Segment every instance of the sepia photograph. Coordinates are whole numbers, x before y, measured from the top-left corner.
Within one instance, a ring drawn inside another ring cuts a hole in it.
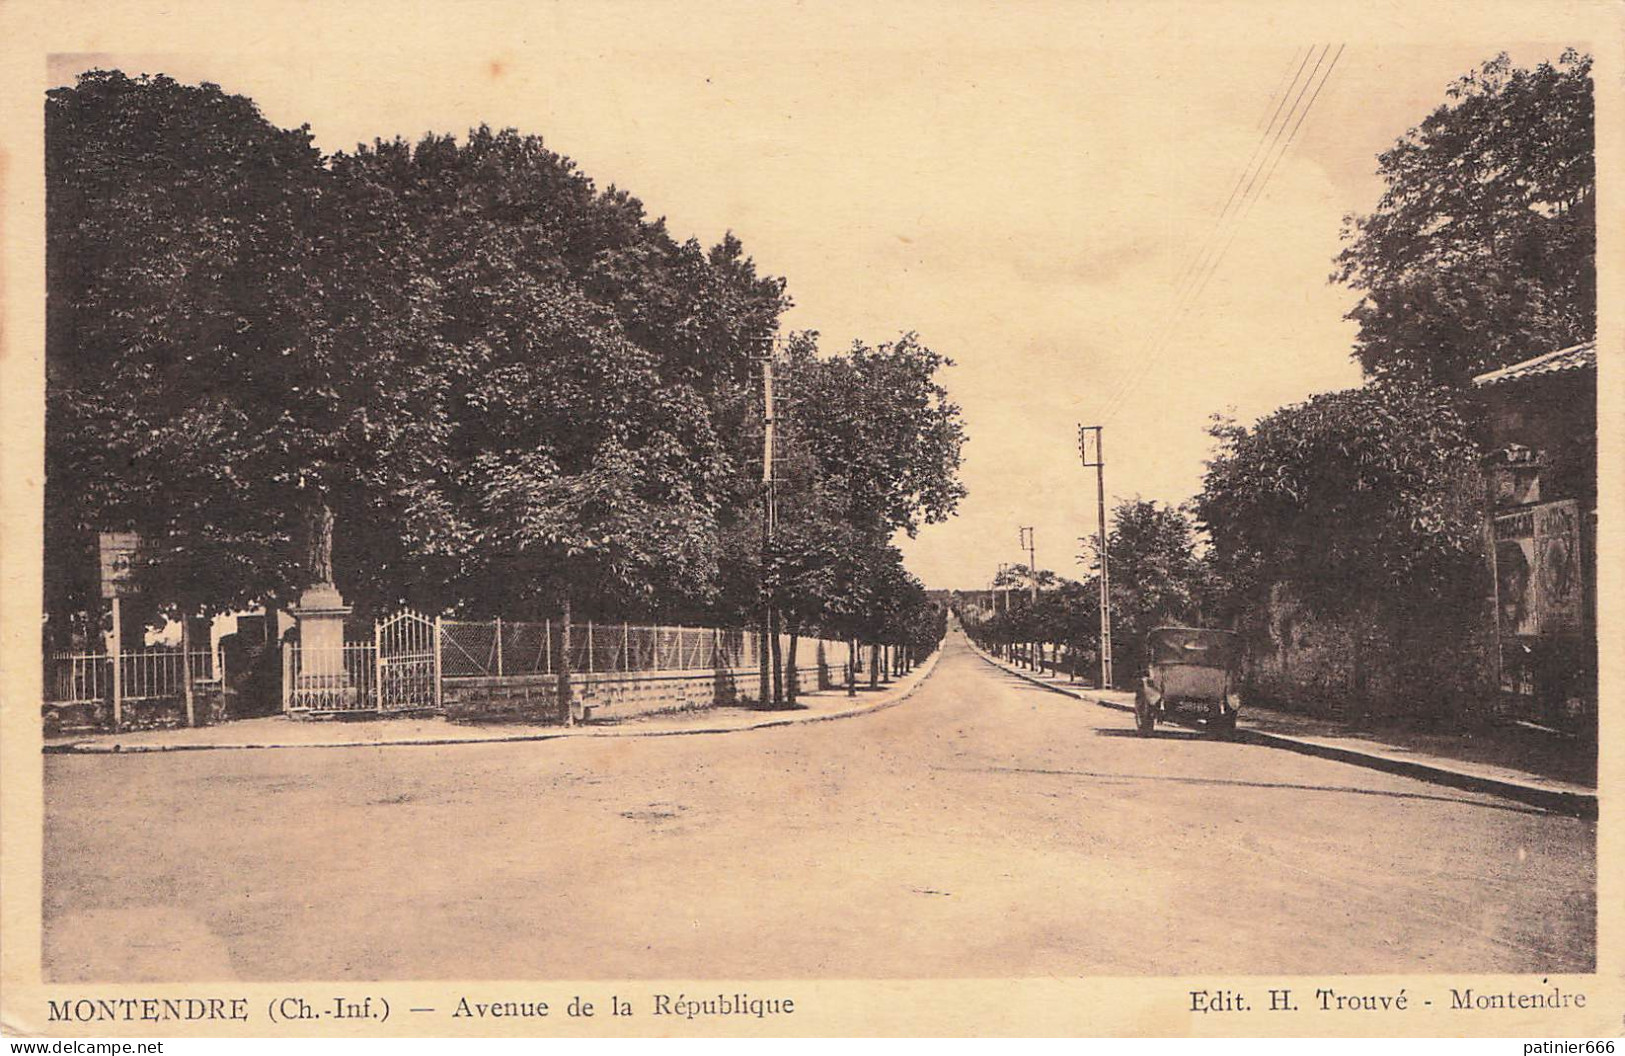
[[[1309,5],[645,4],[367,5],[360,15],[219,3],[156,19],[39,25],[13,132],[37,154],[35,281],[5,286],[35,330],[7,335],[15,451],[7,471],[7,742],[8,819],[8,907],[6,1030],[55,1035],[521,1032],[1263,1034],[1617,1035],[1625,1008],[1598,798],[1607,769],[1609,496],[1598,428],[1620,322],[1599,292],[1599,128],[1617,120],[1619,11],[1579,4],[1455,25],[1444,8],[1317,19]],[[1026,1020],[1011,1009],[929,1019],[977,980],[1125,997]],[[889,984],[922,988],[915,1012],[872,1007]]]

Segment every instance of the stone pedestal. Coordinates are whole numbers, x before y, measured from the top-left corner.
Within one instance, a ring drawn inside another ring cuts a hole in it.
[[[299,638],[298,663],[293,691],[297,704],[319,710],[354,707],[356,689],[347,669],[344,639],[344,621],[352,610],[331,583],[320,583],[305,589],[292,611],[298,622]]]

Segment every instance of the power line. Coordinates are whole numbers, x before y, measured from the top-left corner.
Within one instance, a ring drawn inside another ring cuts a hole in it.
[[[1227,217],[1231,216],[1231,206],[1236,203],[1236,197],[1245,182],[1250,186],[1248,175],[1251,171],[1255,180],[1254,162],[1258,162],[1261,169],[1263,163],[1259,158],[1259,153],[1270,139],[1273,129],[1277,140],[1281,132],[1275,128],[1276,121],[1280,116],[1282,107],[1296,85],[1313,50],[1312,45],[1305,49],[1305,54],[1286,89],[1280,96],[1248,160],[1239,173],[1236,182],[1219,214],[1187,271],[1176,280],[1176,286],[1188,293],[1188,280],[1206,265],[1214,248],[1218,244],[1220,232]],[[1281,131],[1285,128],[1285,120],[1281,124]],[[1265,159],[1269,154],[1269,150],[1265,150]],[[1266,104],[1266,114],[1270,110]],[[1290,120],[1291,109],[1287,113]]]
[[[1323,48],[1314,68],[1299,90],[1264,154],[1264,158],[1242,195],[1242,202],[1233,213],[1229,233],[1195,282],[1187,282],[1176,298],[1176,306],[1154,339],[1149,351],[1125,382],[1118,386],[1108,404],[1103,424],[1113,420],[1126,399],[1151,371],[1173,337],[1188,310],[1199,300],[1239,234],[1242,226],[1267,188],[1274,174],[1323,89],[1346,45],[1341,44],[1311,93],[1309,89],[1331,49],[1328,43]],[[1300,69],[1313,51],[1311,46]],[[1300,107],[1307,92],[1309,100]],[[1282,133],[1287,137],[1282,145]],[[1290,84],[1286,94],[1291,95]]]
[[[1313,49],[1312,45],[1306,49],[1304,57],[1294,75],[1291,83],[1287,85],[1286,91],[1282,93],[1276,104],[1275,110],[1254,148],[1252,155],[1238,177],[1236,185],[1232,190],[1221,218],[1229,212],[1229,207],[1246,176],[1248,170],[1251,169],[1259,151],[1263,145],[1281,112],[1281,107],[1285,102],[1286,96],[1290,94],[1303,70]]]
[[[1268,128],[1261,144],[1268,140],[1263,156],[1252,170],[1232,220],[1229,238],[1224,239],[1217,253],[1212,253],[1204,264],[1205,271],[1199,271],[1199,276],[1186,290],[1187,297],[1176,313],[1169,327],[1171,331],[1182,318],[1185,310],[1200,296],[1200,289],[1205,288],[1206,282],[1228,251],[1240,223],[1246,219],[1244,211],[1250,211],[1256,186],[1261,194],[1264,185],[1258,182],[1266,164],[1275,150],[1304,97],[1305,93],[1317,74],[1329,48],[1327,44],[1323,49],[1308,77],[1303,82],[1286,113],[1277,126],[1272,118],[1273,136],[1268,135]],[[1313,52],[1313,46],[1309,46],[1299,71]],[[1285,102],[1285,97],[1292,94],[1290,85],[1280,101]],[[1293,84],[1298,84],[1295,76]],[[1221,244],[1215,239],[1215,245]]]
[[[1324,46],[1314,68],[1307,79],[1303,82],[1293,103],[1293,110],[1296,110],[1309,86],[1313,81],[1330,49],[1330,44]],[[1258,170],[1254,172],[1253,178],[1243,195],[1244,201],[1251,192],[1263,169],[1261,164]],[[1287,121],[1283,121],[1281,125],[1276,132],[1275,140],[1268,150],[1273,151],[1275,144],[1280,142],[1281,136],[1285,131]],[[1291,110],[1287,118],[1290,120]],[[1270,155],[1267,150],[1266,158]]]
[[[1240,224],[1245,223],[1253,208],[1263,195],[1280,163],[1314,104],[1342,53],[1344,45],[1340,45],[1337,53],[1311,95],[1307,103],[1298,114],[1298,118],[1279,153],[1275,154],[1256,192],[1247,202],[1238,222],[1224,248],[1226,254],[1240,229]],[[1204,278],[1194,298],[1199,299],[1217,266],[1217,262]],[[1328,44],[1322,55],[1322,59],[1330,48]]]
[[[1175,280],[1176,300],[1179,292],[1185,288],[1185,283],[1200,267],[1215,242],[1219,231],[1230,212],[1235,197],[1252,169],[1260,150],[1269,138],[1287,96],[1295,85],[1313,49],[1310,45],[1295,70],[1285,92],[1280,93],[1280,97],[1272,111],[1267,102],[1263,112],[1269,118],[1246,163],[1242,167],[1228,197],[1205,237],[1197,253],[1190,258]],[[1282,74],[1283,80],[1293,65],[1290,60]]]
[[[1286,71],[1292,68],[1290,61],[1283,71],[1281,77],[1266,103],[1264,110],[1260,115],[1259,121],[1255,123],[1254,129],[1257,130],[1264,125],[1265,115],[1270,113],[1269,104],[1276,101],[1281,94],[1282,85],[1286,79]],[[1296,49],[1292,55],[1296,57]],[[1301,64],[1298,71],[1301,72]],[[1286,91],[1290,91],[1289,85]],[[1305,59],[1308,53],[1307,49]]]
[[[1266,187],[1276,168],[1289,149],[1298,131],[1325,85],[1342,54],[1346,45],[1340,45],[1319,85],[1315,89],[1288,138],[1286,143],[1271,165],[1269,172],[1264,179]]]
[[[1169,302],[1172,308],[1162,316],[1162,324],[1146,347],[1156,347],[1166,336],[1166,332],[1174,327],[1185,306],[1185,300],[1194,285],[1194,278],[1206,264],[1213,249],[1219,243],[1225,220],[1232,216],[1231,210],[1237,192],[1248,179],[1261,150],[1274,134],[1277,138],[1287,123],[1282,120],[1280,130],[1275,127],[1282,110],[1313,52],[1312,44],[1294,69],[1293,60],[1297,59],[1295,48],[1282,73],[1282,81],[1293,71],[1284,93],[1277,89],[1265,106],[1261,118],[1268,114],[1268,120],[1246,163],[1242,166],[1231,192],[1206,234],[1196,253],[1192,254],[1176,275],[1172,285],[1174,291]],[[1132,374],[1114,388],[1103,409],[1108,413],[1114,411],[1119,402],[1139,380]],[[1268,102],[1275,102],[1273,110]]]

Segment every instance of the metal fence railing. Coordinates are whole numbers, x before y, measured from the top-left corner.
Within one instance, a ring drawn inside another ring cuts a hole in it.
[[[121,654],[60,653],[47,657],[43,695],[48,702],[58,704],[112,701],[114,693],[114,664],[118,664],[122,698],[126,700],[179,700],[185,695],[184,679],[188,670],[193,683],[211,681],[220,678],[221,664],[212,650],[196,650],[183,654],[179,649],[151,649]]]
[[[374,711],[380,710],[377,688],[378,664],[374,642],[347,642],[340,646],[316,647],[288,641],[282,648],[282,687],[284,711],[288,713],[332,713]]]
[[[763,659],[764,638],[754,630],[587,622],[572,625],[567,638],[562,622],[459,621],[413,616],[401,626],[399,616],[377,623],[372,640],[322,646],[285,642],[281,651],[281,693],[286,713],[419,712],[440,708],[445,679],[560,674],[567,646],[571,671],[579,676],[756,671]],[[118,701],[182,700],[188,676],[194,685],[224,679],[223,661],[216,651],[157,648],[121,654],[61,653],[45,657],[44,698],[52,705],[115,703],[114,667],[119,673]],[[838,679],[852,658],[847,642],[799,638],[797,660],[805,687],[811,677]],[[789,637],[780,637],[780,661],[789,665]]]

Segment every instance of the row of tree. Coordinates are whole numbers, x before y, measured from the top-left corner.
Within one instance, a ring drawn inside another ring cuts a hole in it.
[[[1473,374],[1594,338],[1596,313],[1594,121],[1590,58],[1569,50],[1556,63],[1518,70],[1502,54],[1452,85],[1446,102],[1377,159],[1386,190],[1373,214],[1348,218],[1333,278],[1361,295],[1348,317],[1359,326],[1354,352],[1369,380],[1360,388],[1320,395],[1268,414],[1248,428],[1218,416],[1201,493],[1183,509],[1134,500],[1117,506],[1109,539],[1115,669],[1120,683],[1133,679],[1144,631],[1159,623],[1199,622],[1244,630],[1261,646],[1272,593],[1284,588],[1312,617],[1359,629],[1371,652],[1355,663],[1384,663],[1422,691],[1424,708],[1475,690],[1471,654],[1489,619],[1482,530],[1485,495],[1481,469],[1488,426],[1470,393]],[[977,623],[975,633],[999,649],[1034,642],[1067,643],[1085,671],[1097,661],[1097,580],[1046,587],[1035,605],[1013,590],[1011,607]],[[1010,585],[1030,583],[1028,570],[1016,568]]]
[[[574,602],[581,616],[740,624],[759,609],[766,577],[791,626],[902,644],[926,616],[922,588],[903,568],[891,536],[950,515],[961,494],[959,413],[934,378],[945,360],[913,336],[824,356],[810,332],[779,342],[788,435],[779,544],[762,567],[759,364],[790,302],[783,279],[761,275],[732,234],[711,248],[675,238],[626,191],[596,184],[538,137],[507,130],[378,142],[324,157],[307,128],[274,127],[251,101],[214,86],[98,70],[47,96],[47,613],[97,619],[96,530],[137,530],[146,542],[135,580],[156,614],[205,614],[260,604],[286,608],[310,583],[330,580],[365,614],[399,606],[526,619]]]
[[[1283,587],[1316,618],[1348,626],[1362,622],[1381,630],[1383,661],[1421,670],[1444,667],[1427,680],[1443,692],[1468,690],[1472,675],[1437,663],[1440,653],[1483,632],[1488,572],[1483,559],[1481,452],[1469,406],[1460,395],[1438,387],[1395,380],[1325,395],[1280,409],[1247,428],[1219,418],[1210,429],[1216,443],[1199,496],[1181,508],[1135,498],[1114,507],[1108,539],[1115,676],[1128,685],[1140,668],[1146,631],[1161,624],[1208,625],[1244,630],[1263,646],[1272,593]],[[1016,565],[997,583],[1004,592],[990,617],[966,621],[984,643],[1038,663],[1048,642],[1065,646],[1066,666],[1086,675],[1098,665],[1099,610],[1098,573],[1078,583],[1040,571],[1037,600],[1029,601],[1030,572]],[[1083,559],[1099,569],[1094,541],[1086,538]]]
[[[1223,595],[1212,561],[1187,510],[1139,498],[1119,502],[1113,509],[1107,545],[1112,621],[1114,676],[1123,684],[1130,682],[1143,654],[1146,632],[1167,624],[1201,625],[1218,618]],[[984,645],[1033,666],[1060,669],[1074,677],[1094,675],[1099,665],[1100,608],[1098,544],[1086,537],[1080,558],[1096,570],[1081,582],[1018,564],[996,576],[989,606],[974,608],[961,602],[960,611],[969,631]]]

